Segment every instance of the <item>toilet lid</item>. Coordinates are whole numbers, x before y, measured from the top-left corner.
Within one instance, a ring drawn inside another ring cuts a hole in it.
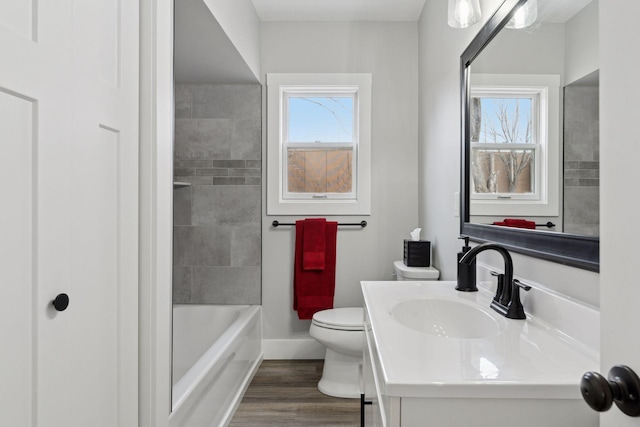
[[[312,322],[318,326],[327,328],[344,330],[361,331],[363,330],[363,309],[360,307],[349,307],[345,308],[337,308],[320,311],[314,314]]]
[[[429,267],[409,267],[405,265],[403,261],[394,261],[394,269],[397,275],[409,279],[432,280],[437,280],[439,277],[439,271],[435,268],[431,266]]]

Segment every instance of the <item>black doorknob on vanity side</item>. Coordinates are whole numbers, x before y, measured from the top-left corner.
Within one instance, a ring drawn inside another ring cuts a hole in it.
[[[58,294],[52,302],[53,307],[58,311],[62,311],[66,310],[69,304],[69,296],[64,293],[60,293],[62,294]]]
[[[640,379],[632,369],[623,365],[616,365],[609,371],[607,380],[597,372],[588,372],[583,375],[580,385],[582,395],[584,399],[591,408],[599,412],[604,412],[611,408],[613,402],[624,413],[629,416],[635,417],[640,416]]]

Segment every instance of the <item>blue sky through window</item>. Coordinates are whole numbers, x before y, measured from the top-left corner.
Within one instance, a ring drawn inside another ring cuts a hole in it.
[[[348,143],[353,142],[353,108],[354,100],[353,96],[309,97],[296,97],[290,96],[288,100],[288,142],[327,142]]]
[[[494,143],[533,143],[532,134],[533,129],[532,112],[532,98],[511,98],[479,97],[481,100],[482,119],[479,137],[479,142]],[[505,136],[504,124],[506,123],[509,135]],[[527,135],[527,126],[530,126],[529,135]],[[518,113],[515,112],[517,107]],[[517,118],[517,126],[515,121]]]

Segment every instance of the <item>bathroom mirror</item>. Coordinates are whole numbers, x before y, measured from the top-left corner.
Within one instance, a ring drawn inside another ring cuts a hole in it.
[[[598,79],[597,0],[505,0],[461,55],[462,134],[460,211],[461,215],[461,233],[478,242],[497,242],[515,252],[593,271],[599,271],[598,203]],[[533,25],[518,30],[512,27],[524,5],[537,5],[538,17]],[[573,89],[583,89],[591,98],[573,111],[568,109],[574,97]],[[571,148],[571,140],[585,140],[585,135],[596,138],[590,147]],[[523,221],[534,229],[506,227],[505,218]],[[573,212],[589,216],[582,224],[573,224]],[[577,128],[583,132],[575,137],[569,133]],[[567,170],[567,166],[577,169],[584,167],[592,170]],[[581,176],[584,187],[575,188]],[[576,153],[584,158],[572,159]],[[516,176],[523,178],[516,183]]]

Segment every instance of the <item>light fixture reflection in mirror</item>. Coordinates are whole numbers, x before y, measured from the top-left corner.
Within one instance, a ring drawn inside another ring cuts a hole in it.
[[[479,0],[448,0],[448,25],[453,28],[466,28],[478,22],[481,17],[481,12]]]
[[[537,0],[528,0],[526,3],[519,7],[515,13],[510,21],[506,24],[506,28],[513,29],[521,29],[526,28],[534,24],[536,20],[538,15],[537,10],[538,12]]]

